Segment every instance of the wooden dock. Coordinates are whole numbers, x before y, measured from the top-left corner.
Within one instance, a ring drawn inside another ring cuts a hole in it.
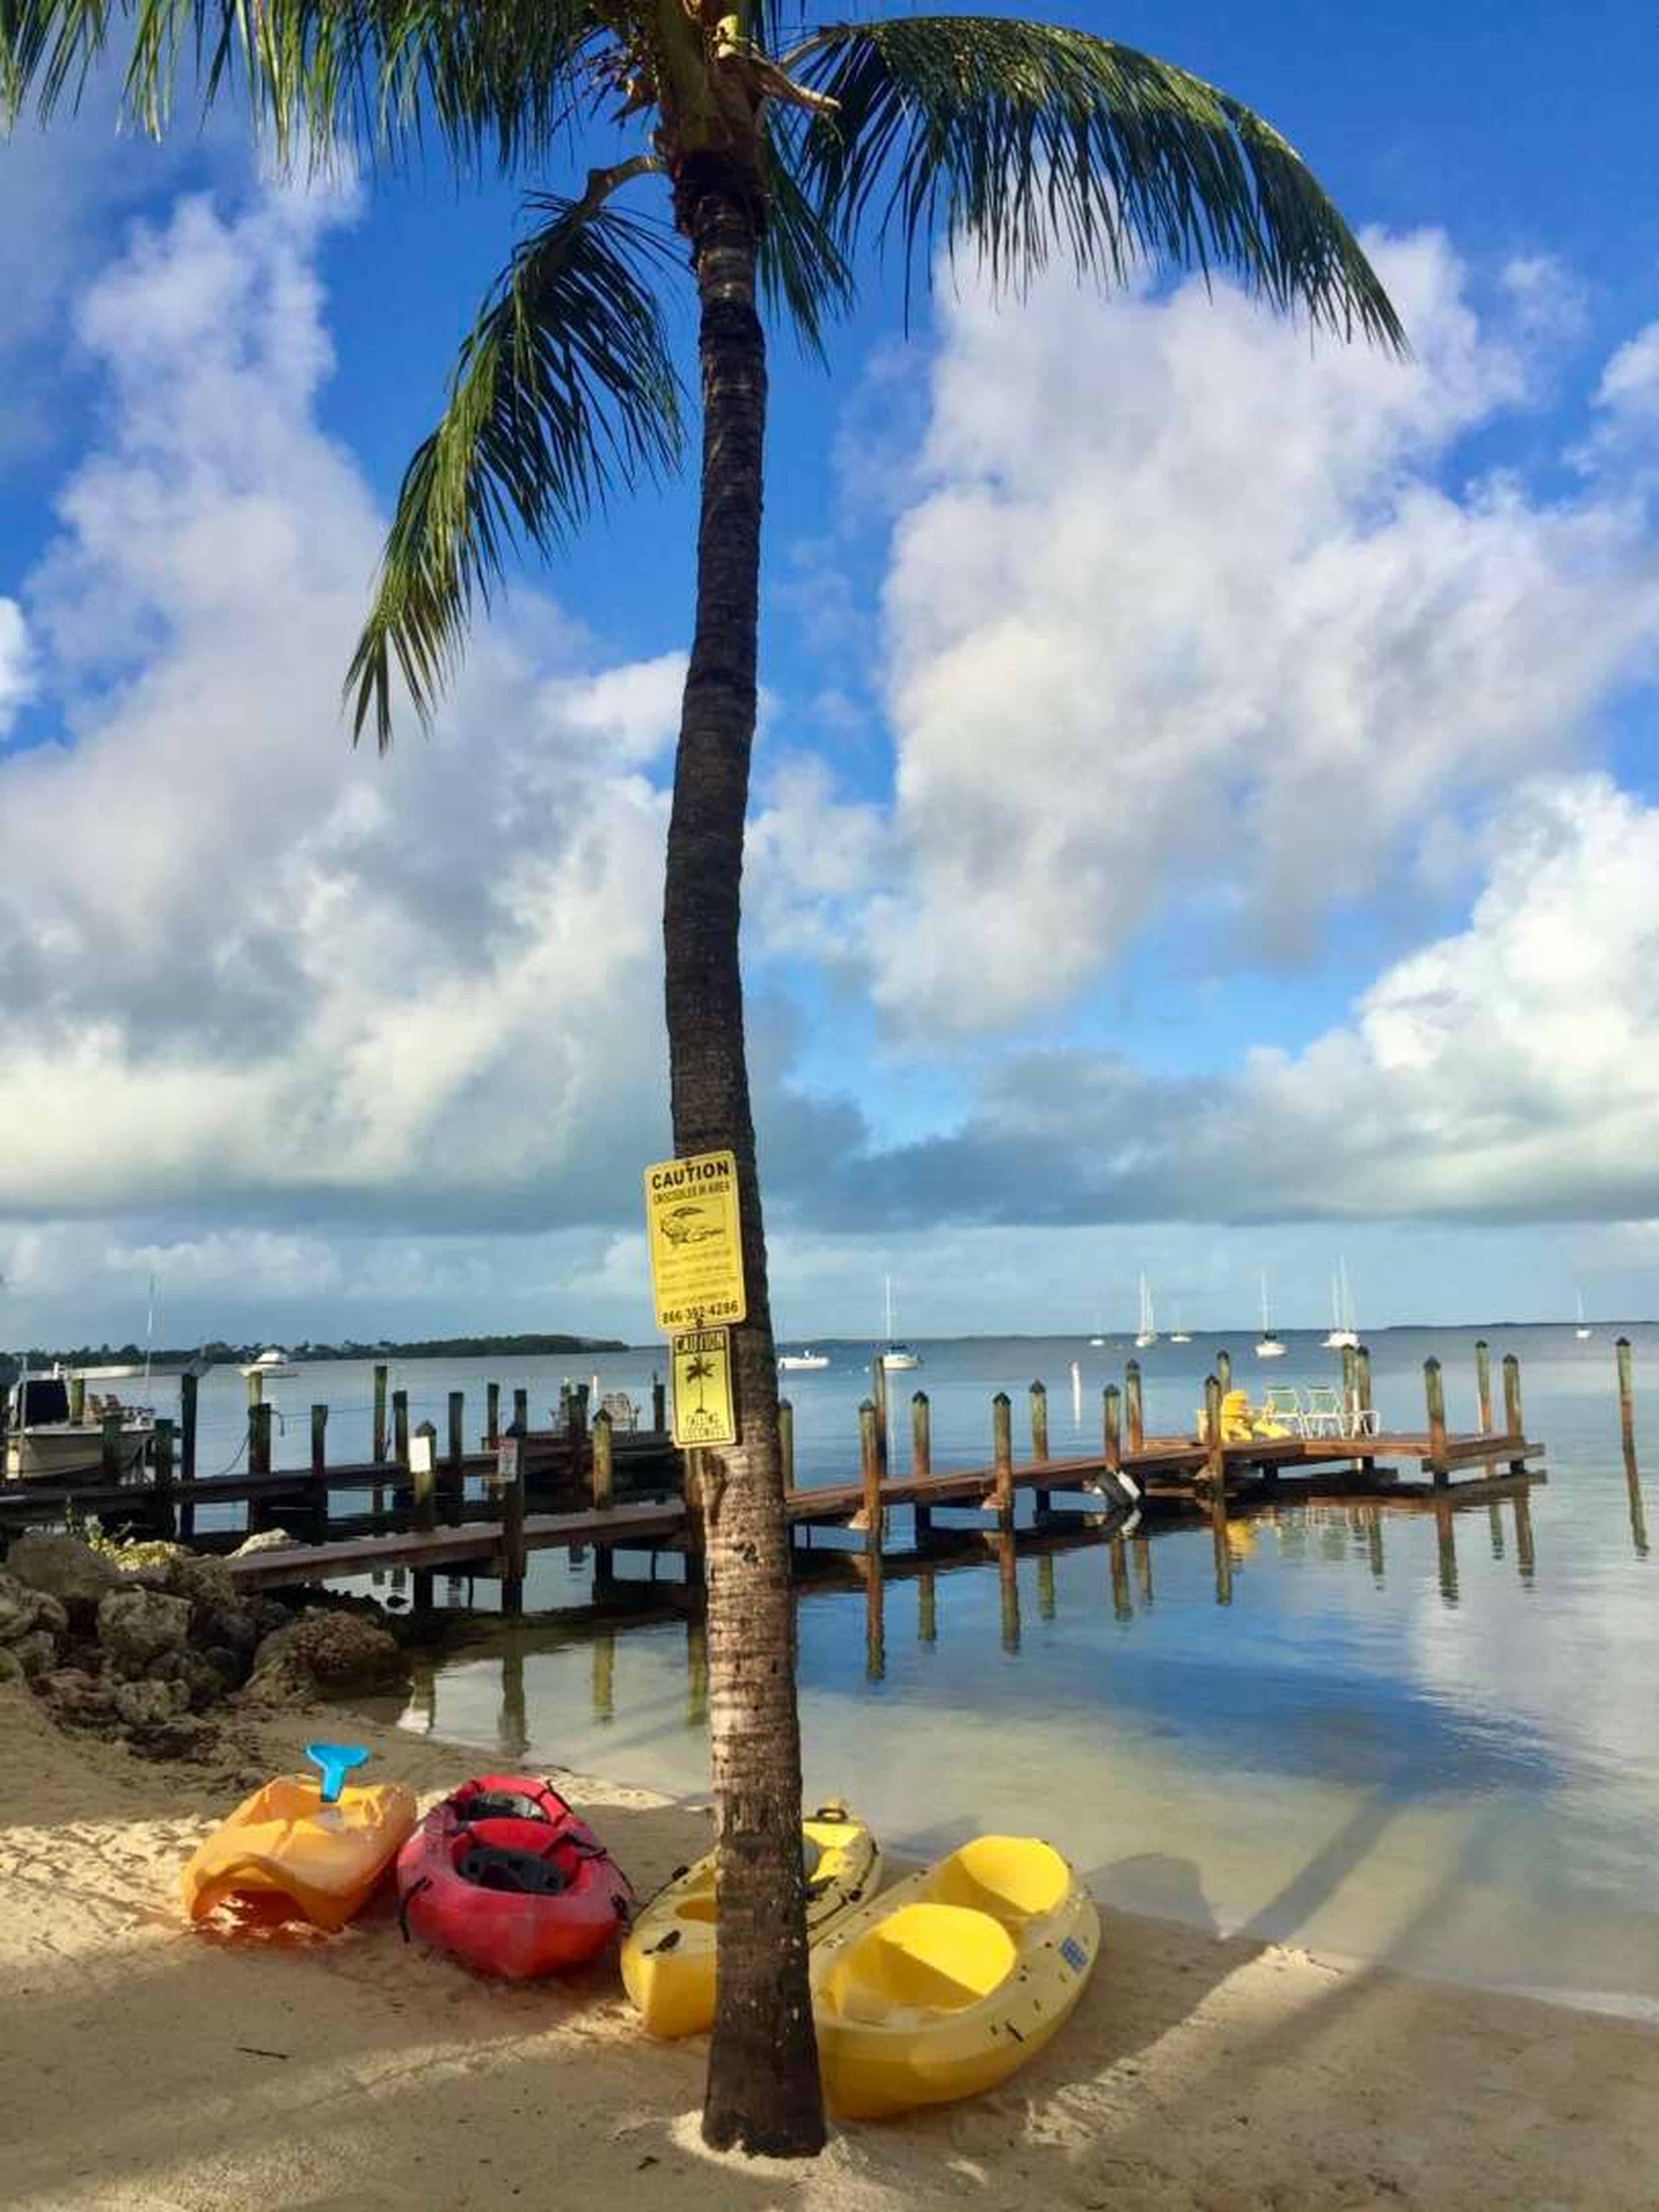
[[[449,1395],[447,1447],[428,1423],[410,1434],[404,1393],[393,1393],[391,1424],[382,1421],[383,1375],[378,1375],[374,1460],[331,1466],[326,1456],[327,1408],[312,1408],[310,1465],[278,1470],[270,1464],[270,1411],[255,1393],[249,1409],[248,1468],[226,1476],[175,1475],[170,1423],[158,1424],[157,1455],[147,1481],[52,1488],[17,1485],[0,1499],[0,1533],[70,1514],[114,1516],[131,1527],[193,1538],[201,1508],[244,1504],[250,1531],[276,1514],[304,1520],[308,1539],[229,1557],[236,1581],[253,1588],[412,1571],[420,1604],[440,1571],[501,1580],[504,1611],[520,1611],[530,1553],[592,1548],[601,1579],[619,1551],[679,1554],[694,1584],[702,1577],[697,1454],[676,1454],[663,1430],[659,1391],[650,1431],[617,1430],[605,1410],[588,1420],[586,1389],[571,1394],[559,1429],[530,1433],[525,1393],[515,1393],[513,1425],[501,1429],[499,1393],[491,1386],[485,1451],[466,1451],[463,1395]],[[1016,1461],[1007,1394],[992,1399],[992,1459],[969,1468],[933,1470],[927,1394],[912,1396],[910,1471],[890,1474],[885,1372],[876,1361],[871,1397],[860,1408],[858,1480],[799,1488],[793,1482],[793,1413],[781,1407],[788,1522],[807,1546],[819,1531],[850,1533],[866,1560],[889,1553],[891,1516],[908,1513],[914,1551],[925,1553],[939,1514],[968,1515],[969,1527],[994,1537],[1013,1534],[1024,1492],[1038,1529],[1069,1516],[1136,1514],[1149,1522],[1206,1517],[1215,1526],[1269,1504],[1304,1499],[1436,1510],[1505,1494],[1544,1451],[1524,1434],[1518,1364],[1504,1361],[1503,1424],[1494,1423],[1485,1346],[1476,1348],[1481,1429],[1456,1434],[1446,1428],[1439,1363],[1425,1363],[1425,1429],[1224,1438],[1221,1415],[1226,1368],[1206,1382],[1205,1417],[1195,1436],[1146,1436],[1137,1363],[1103,1394],[1100,1451],[1061,1456],[1049,1451],[1047,1394],[1041,1382],[1030,1388],[1030,1455]],[[1345,1354],[1346,1401],[1364,1428],[1373,1428],[1368,1358]],[[338,1527],[335,1498],[368,1492],[374,1507]],[[202,1532],[204,1547],[227,1550],[248,1531]]]

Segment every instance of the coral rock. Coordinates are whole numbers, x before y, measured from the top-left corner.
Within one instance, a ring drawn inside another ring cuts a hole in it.
[[[110,1563],[78,1538],[29,1532],[14,1540],[5,1560],[8,1574],[17,1582],[52,1596],[64,1607],[70,1626],[88,1631],[94,1623],[100,1603],[106,1595],[123,1587],[123,1579]]]
[[[140,1587],[112,1592],[100,1604],[97,1618],[99,1642],[119,1672],[131,1678],[142,1675],[163,1655],[175,1650],[187,1640],[191,1609],[186,1601]]]

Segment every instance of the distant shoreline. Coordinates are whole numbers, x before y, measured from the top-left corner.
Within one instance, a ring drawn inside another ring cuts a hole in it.
[[[529,1334],[362,1343],[353,1340],[339,1345],[301,1343],[286,1348],[285,1356],[297,1364],[361,1363],[395,1358],[450,1358],[624,1352],[632,1348],[622,1340],[564,1334]],[[57,1362],[71,1370],[114,1365],[143,1366],[146,1355],[143,1346],[106,1345],[50,1351],[33,1347],[22,1356],[32,1371],[49,1369]],[[239,1346],[216,1341],[198,1346],[155,1348],[149,1356],[154,1367],[177,1369],[201,1360],[212,1366],[244,1364],[254,1362],[272,1340],[265,1339]],[[0,1375],[15,1375],[17,1354],[0,1354]]]

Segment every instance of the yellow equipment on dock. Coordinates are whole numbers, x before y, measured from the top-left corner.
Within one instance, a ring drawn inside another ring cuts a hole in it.
[[[1096,1905],[1062,1856],[1038,1838],[981,1836],[853,1913],[813,1952],[811,1972],[823,2089],[831,2109],[846,2118],[875,2118],[981,2093],[1005,2080],[1048,2044],[1078,2002],[1098,1954],[1101,1929]]]
[[[713,2023],[715,1996],[715,1856],[712,1852],[675,1877],[644,1907],[622,1946],[622,1971],[627,1991],[651,2033],[669,2039],[706,2031]],[[881,1855],[872,1832],[835,1799],[802,1822],[807,1873],[806,1913],[808,1943],[816,1943],[856,1907],[880,1881]]]
[[[301,1918],[331,1932],[344,1925],[367,1901],[416,1824],[416,1796],[398,1784],[341,1788],[336,1802],[325,1802],[318,1777],[295,1775],[276,1778],[247,1797],[195,1852],[180,1877],[184,1909],[197,1922],[224,1905],[245,1918],[270,1922]]]

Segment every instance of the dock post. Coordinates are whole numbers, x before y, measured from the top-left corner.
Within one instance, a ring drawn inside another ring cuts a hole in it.
[[[1622,1452],[1628,1473],[1635,1474],[1636,1455],[1633,1429],[1633,1394],[1632,1346],[1628,1339],[1622,1336],[1616,1341],[1615,1354]]]
[[[993,1398],[994,1468],[994,1501],[999,1529],[1006,1532],[1012,1528],[1014,1519],[1012,1446],[1011,1402],[1006,1393],[998,1392]]]
[[[1032,1381],[1029,1392],[1032,1462],[1042,1464],[1050,1457],[1046,1385],[1039,1379]],[[1034,1490],[1035,1517],[1039,1523],[1049,1519],[1051,1512],[1047,1489],[1038,1487]]]
[[[1112,1603],[1115,1618],[1121,1624],[1133,1620],[1133,1607],[1131,1592],[1127,1545],[1121,1536],[1111,1539],[1108,1546]]]
[[[1204,1388],[1206,1459],[1206,1471],[1212,1501],[1218,1498],[1224,1502],[1226,1471],[1221,1410],[1222,1391],[1219,1378],[1212,1374],[1206,1378]]]
[[[1438,1358],[1431,1356],[1423,1362],[1428,1430],[1428,1462],[1435,1486],[1441,1489],[1448,1486],[1447,1438],[1443,1370]]]
[[[71,1421],[77,1424],[83,1423],[85,1417],[86,1382],[83,1376],[75,1375],[69,1378],[68,1389],[69,1417]]]
[[[198,1377],[189,1371],[180,1377],[179,1453],[181,1479],[187,1489],[179,1505],[178,1522],[179,1540],[193,1541],[195,1528],[194,1498],[188,1492],[197,1478],[197,1455]]]
[[[388,1366],[384,1364],[375,1364],[373,1372],[374,1402],[371,1458],[378,1464],[386,1462],[388,1455],[389,1445],[387,1419]]]
[[[1107,1471],[1115,1475],[1121,1472],[1121,1401],[1118,1386],[1112,1384],[1105,1387],[1103,1395],[1103,1459]]]
[[[594,1418],[592,1429],[592,1455],[590,1480],[591,1501],[595,1512],[610,1512],[615,1503],[614,1442],[612,1416],[602,1407]],[[596,1595],[610,1587],[613,1580],[613,1547],[596,1542],[594,1548],[594,1583]]]
[[[260,1401],[249,1407],[249,1468],[252,1474],[270,1474],[271,1467],[271,1408]]]
[[[1522,1399],[1519,1362],[1516,1355],[1510,1353],[1504,1356],[1502,1371],[1506,1437],[1517,1443],[1524,1440],[1524,1419]],[[1509,1461],[1509,1470],[1513,1474],[1525,1474],[1525,1462],[1522,1457]]]
[[[911,1472],[914,1477],[926,1477],[931,1474],[931,1402],[925,1390],[914,1392],[911,1401]],[[932,1510],[918,1504],[913,1509],[915,1537],[919,1540],[933,1533]]]
[[[523,1467],[524,1437],[520,1431],[513,1437],[511,1452],[504,1452],[501,1462],[501,1530],[499,1566],[501,1578],[501,1611],[506,1616],[517,1618],[522,1614],[527,1557],[525,1522],[525,1489]]]
[[[392,1448],[396,1464],[406,1474],[410,1467],[410,1432],[408,1393],[406,1389],[398,1389],[392,1394],[393,1443]]]
[[[998,1554],[1000,1595],[1000,1638],[1002,1649],[1012,1655],[1020,1649],[1020,1617],[1016,1539],[1012,1534],[1006,1531],[994,1539]]]
[[[308,1499],[313,1541],[322,1541],[327,1537],[330,1508],[326,1462],[326,1430],[329,1411],[327,1404],[313,1404],[310,1410],[310,1478]]]
[[[415,1448],[410,1455],[405,1437],[405,1464],[410,1470],[413,1500],[413,1523],[417,1529],[431,1533],[436,1527],[436,1480],[437,1434],[435,1425],[428,1420],[420,1424],[415,1432]],[[432,1610],[434,1577],[430,1570],[416,1569],[412,1577],[412,1603],[416,1613]]]
[[[780,1454],[782,1486],[787,1495],[794,1486],[793,1408],[790,1398],[780,1396],[778,1407]]]
[[[1139,1362],[1132,1358],[1127,1363],[1125,1375],[1125,1409],[1128,1449],[1137,1453],[1145,1447],[1141,1371]]]
[[[872,1362],[872,1401],[876,1413],[876,1442],[878,1460],[883,1479],[887,1475],[889,1457],[889,1422],[887,1379],[884,1356],[878,1352]]]
[[[527,1443],[529,1433],[528,1391],[525,1386],[515,1387],[513,1395],[513,1419],[514,1431],[524,1443]]]
[[[1492,1389],[1490,1346],[1485,1339],[1477,1340],[1474,1349],[1479,1427],[1482,1437],[1492,1434],[1493,1405]]]
[[[931,1646],[937,1641],[936,1578],[931,1571],[918,1576],[918,1639],[922,1644]]]
[[[879,1553],[881,1539],[882,1502],[877,1406],[871,1399],[861,1401],[859,1409],[860,1449],[860,1475],[862,1500],[860,1516],[863,1523],[864,1547],[867,1554]]]
[[[1233,1388],[1231,1354],[1224,1349],[1218,1351],[1216,1357],[1214,1371],[1220,1384],[1224,1397]]]
[[[174,1446],[174,1422],[165,1417],[155,1421],[152,1446],[155,1498],[159,1530],[163,1538],[173,1540],[177,1532],[177,1517],[173,1484]]]
[[[447,1393],[447,1445],[446,1474],[446,1521],[452,1526],[459,1526],[464,1517],[465,1485],[465,1394],[459,1390]]]
[[[501,1431],[500,1427],[501,1388],[498,1382],[492,1381],[487,1384],[485,1448],[493,1454],[499,1445]]]
[[[665,1432],[667,1427],[666,1407],[666,1385],[654,1372],[652,1380],[652,1425],[654,1431]]]
[[[1369,1415],[1373,1409],[1371,1362],[1369,1347],[1362,1344],[1355,1353],[1357,1407],[1362,1414]]]

